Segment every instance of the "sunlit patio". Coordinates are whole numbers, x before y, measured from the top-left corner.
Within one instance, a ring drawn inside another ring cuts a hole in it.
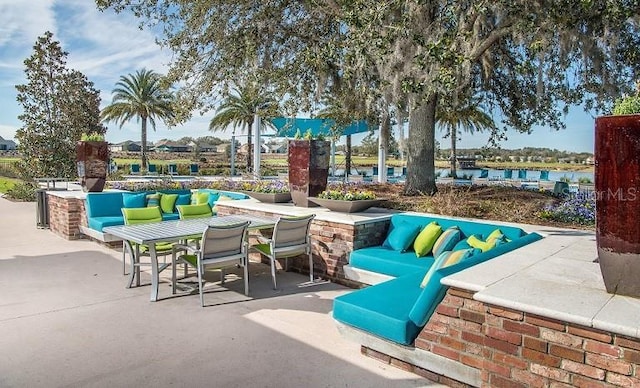
[[[0,239],[3,249],[0,259],[0,291],[2,298],[0,313],[0,386],[16,387],[31,386],[220,386],[311,387],[438,386],[416,375],[361,355],[360,345],[341,337],[331,317],[333,298],[350,290],[325,281],[305,287],[306,276],[290,272],[279,273],[279,291],[272,290],[268,265],[254,264],[251,271],[251,297],[244,297],[242,281],[228,281],[223,288],[211,289],[206,295],[206,308],[200,307],[197,294],[173,296],[166,277],[160,286],[161,302],[148,303],[149,286],[126,289],[120,252],[87,240],[66,241],[47,230],[35,228],[35,203],[16,203],[0,198],[0,212],[4,215],[0,227]],[[142,275],[143,284],[150,279]]]

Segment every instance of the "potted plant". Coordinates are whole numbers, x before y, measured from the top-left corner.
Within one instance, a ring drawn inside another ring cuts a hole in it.
[[[640,208],[639,204],[640,194],[640,93],[616,101],[613,111],[613,115],[598,117],[595,122],[595,184],[596,206],[596,237],[599,263],[607,291],[611,293],[636,297],[640,297],[640,221]]]
[[[80,140],[76,145],[76,158],[78,175],[80,179],[82,187],[85,192],[101,192],[105,185],[108,168],[109,154],[108,144],[104,139],[104,135],[96,132],[88,134],[83,134]]]
[[[333,211],[349,213],[359,212],[378,205],[387,199],[377,198],[375,193],[369,190],[364,190],[350,187],[347,185],[338,185],[320,193],[317,197],[310,197],[309,200],[319,205],[327,208]]]
[[[289,187],[292,199],[295,205],[304,207],[317,206],[314,202],[308,202],[308,198],[317,195],[326,189],[327,185],[330,156],[330,142],[325,140],[321,134],[314,139],[310,131],[307,131],[304,139],[297,133],[295,139],[288,142],[288,149]]]
[[[261,202],[272,203],[285,203],[291,201],[291,194],[287,182],[279,180],[259,180],[257,181],[243,181],[240,187],[240,190]]]

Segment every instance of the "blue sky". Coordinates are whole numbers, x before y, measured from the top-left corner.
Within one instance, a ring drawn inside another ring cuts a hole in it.
[[[54,32],[54,37],[69,54],[67,66],[83,72],[101,92],[102,108],[111,102],[111,91],[121,75],[132,73],[144,67],[162,73],[166,71],[170,58],[170,52],[162,51],[155,43],[155,37],[149,30],[139,30],[137,20],[128,14],[116,14],[111,11],[99,12],[92,0],[0,0],[0,136],[6,139],[14,139],[15,131],[22,125],[17,117],[21,112],[21,107],[16,101],[15,85],[25,83],[23,61],[32,54],[33,43],[47,30]],[[566,130],[557,132],[543,127],[535,128],[531,136],[508,131],[508,140],[501,142],[502,148],[543,147],[580,152],[593,152],[594,136],[594,117],[575,106],[566,117]],[[150,142],[165,138],[176,139],[186,136],[198,137],[212,135],[223,138],[229,138],[231,133],[212,133],[207,130],[212,113],[202,116],[196,113],[191,121],[170,129],[159,122],[155,132],[149,131],[148,135]],[[139,140],[139,123],[133,121],[120,128],[113,124],[108,124],[107,141],[114,142],[129,140]],[[479,134],[471,135],[466,134],[458,144],[459,148],[481,147],[486,145],[488,135]],[[449,141],[439,131],[437,138],[444,148],[448,148]],[[354,144],[358,143],[364,135],[354,135]]]

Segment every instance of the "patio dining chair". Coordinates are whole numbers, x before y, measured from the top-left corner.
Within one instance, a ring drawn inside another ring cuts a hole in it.
[[[197,164],[193,163],[195,164],[190,164],[190,175],[198,175],[199,171],[199,167],[198,164]]]
[[[176,293],[177,280],[176,275],[176,264],[181,263],[196,268],[198,279],[198,287],[201,306],[204,307],[204,290],[203,277],[207,267],[221,270],[221,284],[225,283],[225,269],[231,267],[242,267],[244,279],[244,292],[248,297],[249,291],[247,243],[246,238],[249,221],[239,223],[216,226],[208,226],[201,236],[201,248],[197,249],[191,246],[175,245],[172,257],[172,293]],[[183,255],[175,256],[179,248],[188,251]]]
[[[168,174],[171,175],[177,175],[178,173],[177,168],[177,164],[168,164]]]
[[[160,207],[154,207],[132,208],[121,208],[124,219],[125,225],[131,225],[162,222],[162,216]],[[148,245],[129,242],[133,250],[130,254],[131,258],[130,263],[131,263],[130,276],[128,288],[132,287],[134,279],[136,280],[136,286],[140,286],[140,267],[146,265],[150,265],[150,263],[143,263],[138,259],[142,256],[150,256],[150,249]],[[157,256],[167,256],[172,254],[174,243],[158,243],[155,245]],[[168,265],[165,259],[165,263],[159,267],[159,272],[165,269]]]
[[[156,175],[158,174],[157,165],[155,164],[148,164],[147,173],[147,174],[152,175]]]
[[[277,222],[273,230],[272,238],[268,239],[264,237],[260,238],[260,243],[251,247],[270,260],[272,280],[274,289],[277,289],[276,274],[276,259],[285,259],[285,270],[287,269],[288,259],[297,256],[304,254],[308,255],[310,283],[314,281],[313,261],[311,248],[310,225],[316,214],[293,217],[280,217]]]
[[[212,217],[213,213],[211,208],[208,203],[201,203],[203,204],[183,205],[177,205],[176,207],[178,211],[180,219],[183,220],[199,218],[205,218]],[[196,247],[199,248],[201,236],[194,236],[184,241],[188,246],[190,242],[194,242]],[[187,274],[187,269],[185,266],[185,277]]]
[[[140,173],[140,164],[134,163],[130,165],[130,174],[133,175],[139,175]]]

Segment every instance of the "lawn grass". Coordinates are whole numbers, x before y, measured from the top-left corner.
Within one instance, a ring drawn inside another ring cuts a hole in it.
[[[13,188],[13,186],[19,182],[20,182],[20,180],[11,178],[1,177],[0,178],[0,193],[6,193],[9,189]]]

